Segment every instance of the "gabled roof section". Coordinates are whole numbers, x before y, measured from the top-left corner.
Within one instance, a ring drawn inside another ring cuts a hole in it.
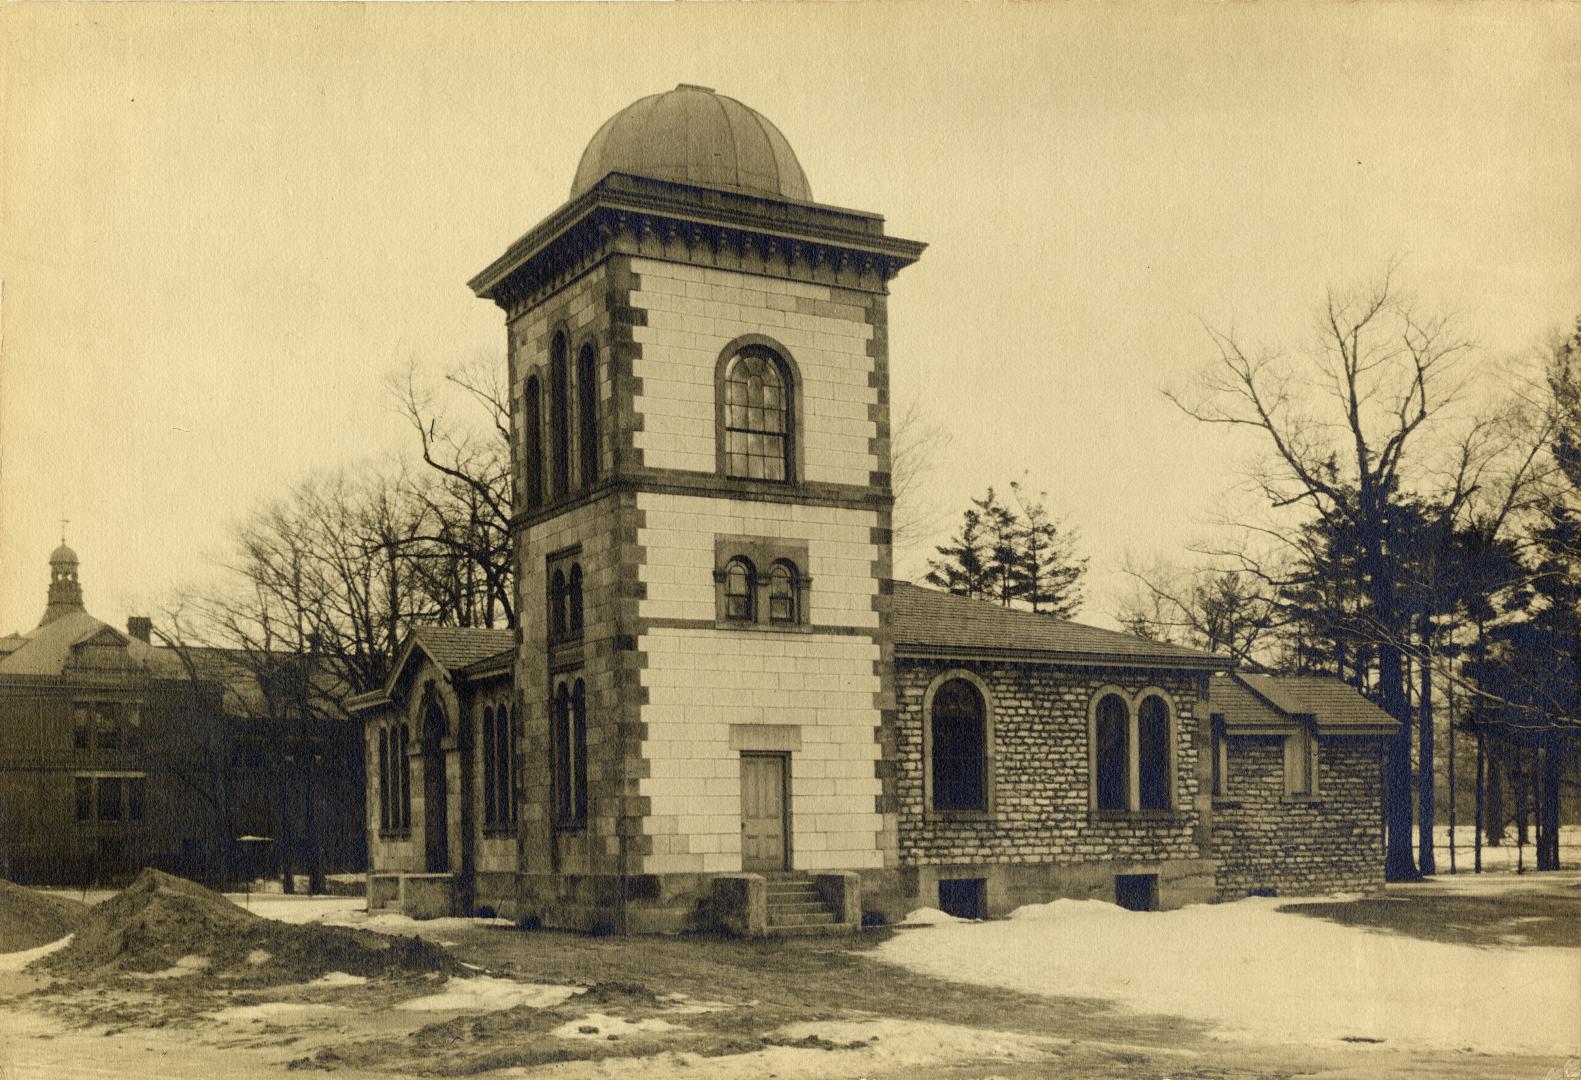
[[[1349,685],[1336,678],[1316,676],[1278,676],[1232,673],[1210,680],[1210,713],[1222,720],[1229,734],[1281,733],[1304,721],[1314,723],[1319,734],[1392,735],[1399,727],[1390,716]]]
[[[1100,665],[1227,669],[1234,662],[1225,656],[1173,644],[1148,641],[1135,636],[935,590],[896,580],[893,584],[893,619],[896,654],[905,657],[993,658]]]
[[[125,667],[146,669],[156,677],[170,674],[149,644],[128,636],[82,610],[62,614],[25,634],[8,636],[4,649],[0,649],[0,674],[59,676],[88,646],[125,650]]]
[[[357,695],[347,700],[347,708],[352,711],[362,711],[388,702],[409,667],[420,654],[449,675],[484,675],[510,671],[510,660],[515,648],[515,630],[501,629],[416,626],[410,630],[397,653],[385,688]]]

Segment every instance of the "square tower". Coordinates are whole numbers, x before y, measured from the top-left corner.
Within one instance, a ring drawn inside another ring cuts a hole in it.
[[[893,643],[890,623],[891,509],[886,299],[888,283],[924,246],[885,235],[881,216],[815,204],[791,148],[768,120],[723,94],[686,86],[639,100],[601,127],[585,153],[569,200],[470,283],[507,314],[521,633],[515,676],[521,711],[520,911],[550,924],[588,928],[681,929],[700,917],[721,876],[857,872],[876,884],[895,864]]]

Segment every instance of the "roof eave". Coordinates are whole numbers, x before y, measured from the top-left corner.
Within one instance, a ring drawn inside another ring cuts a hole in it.
[[[986,647],[923,645],[897,642],[895,648],[896,659],[919,660],[992,660],[1023,663],[1039,663],[1112,668],[1141,667],[1212,671],[1232,669],[1235,662],[1230,658],[1204,654],[1197,656],[1144,655],[1120,655],[1108,652],[1071,652],[1048,649],[1018,649]]]

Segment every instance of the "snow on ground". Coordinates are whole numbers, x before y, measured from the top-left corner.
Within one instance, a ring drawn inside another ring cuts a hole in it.
[[[510,920],[501,918],[473,918],[455,917],[418,920],[395,912],[368,913],[364,898],[323,895],[314,896],[271,894],[246,897],[242,894],[226,894],[227,898],[261,916],[283,922],[297,924],[314,923],[368,930],[391,935],[432,937],[482,926],[514,926]]]
[[[331,971],[304,985],[316,987],[343,987],[364,985],[369,981],[367,977],[339,971]]]
[[[901,921],[901,925],[910,926],[925,926],[958,924],[972,921],[951,915],[937,909],[925,906],[912,911]]]
[[[635,1021],[598,1012],[594,1012],[561,1025],[550,1032],[554,1037],[568,1039],[608,1039],[611,1035],[623,1037],[638,1033],[662,1032],[674,1029],[675,1025],[658,1018],[646,1018]]]
[[[475,1012],[504,1010],[520,1005],[542,1008],[558,1004],[583,991],[581,987],[561,985],[527,983],[487,976],[474,976],[465,978],[449,978],[440,992],[399,1003],[396,1008],[409,1011],[462,1011]]]
[[[324,1018],[346,1013],[347,1009],[340,1005],[294,1002],[266,1002],[261,1004],[228,1007],[210,1014],[214,1019],[224,1023],[253,1023],[257,1022],[290,1023]]]
[[[1506,841],[1495,847],[1484,844],[1482,851],[1483,872],[1512,872],[1521,864],[1528,872],[1535,869],[1536,859],[1534,839],[1523,847],[1516,844],[1516,829],[1512,826],[1506,831]],[[1457,876],[1472,873],[1475,863],[1475,830],[1471,817],[1468,813],[1463,820],[1457,823],[1454,848]],[[1560,867],[1566,869],[1581,868],[1581,825],[1565,825],[1560,827]],[[1434,830],[1434,857],[1438,877],[1449,876],[1450,864],[1449,830],[1447,825],[1437,825]]]
[[[800,1022],[778,1029],[773,1036],[791,1043],[809,1039],[806,1045],[772,1045],[749,1053],[711,1057],[689,1052],[671,1052],[656,1056],[580,1061],[500,1071],[499,1076],[530,1076],[544,1080],[617,1080],[680,1074],[692,1080],[738,1080],[742,1077],[776,1077],[780,1080],[839,1080],[883,1074],[889,1077],[951,1061],[982,1061],[1008,1066],[1053,1065],[1071,1041],[946,1024],[889,1019]],[[995,1076],[991,1064],[987,1071],[976,1070],[959,1075]],[[831,1053],[829,1042],[843,1049]]]
[[[31,962],[66,947],[73,939],[73,935],[68,935],[58,940],[31,949],[8,953],[0,953],[0,972],[20,972]]]
[[[1392,1047],[1564,1055],[1581,1049],[1581,950],[1562,948],[1487,948],[1439,943],[1280,912],[1278,899],[1253,898],[1230,903],[1197,905],[1170,912],[1131,912],[1101,901],[1062,900],[1018,909],[1008,920],[932,927],[925,932],[902,932],[879,948],[878,957],[933,976],[1054,996],[1104,998],[1144,1012],[1181,1015],[1211,1023],[1224,1035],[1274,1042],[1309,1043],[1353,1039],[1383,1039]]]

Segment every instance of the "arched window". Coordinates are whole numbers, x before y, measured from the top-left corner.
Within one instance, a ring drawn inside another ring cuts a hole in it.
[[[568,591],[566,577],[564,571],[556,568],[551,577],[549,601],[550,613],[550,640],[555,641],[564,639],[568,631]]]
[[[1139,707],[1137,716],[1138,806],[1144,810],[1161,810],[1170,808],[1170,721],[1168,705],[1160,696],[1153,694],[1144,698]]]
[[[755,571],[751,563],[744,558],[735,558],[727,565],[725,573],[725,611],[727,619],[750,622],[754,620]]]
[[[584,619],[583,584],[583,573],[579,563],[571,567],[568,588],[567,632],[573,638],[579,638],[583,635]]]
[[[932,770],[932,802],[934,810],[987,810],[987,765],[985,712],[983,699],[976,687],[965,679],[955,678],[944,682],[933,695],[930,714]]]
[[[1125,701],[1117,694],[1107,694],[1098,703],[1095,722],[1095,741],[1096,803],[1099,810],[1129,810],[1129,712]]]
[[[543,504],[543,457],[541,399],[541,387],[537,375],[528,377],[524,399],[524,428],[526,471],[526,503],[529,508],[537,508]]]
[[[797,600],[797,575],[795,567],[787,561],[781,559],[773,565],[770,572],[768,594],[769,620],[776,623],[794,623],[798,621]]]
[[[551,343],[550,374],[550,421],[553,452],[553,494],[555,498],[564,498],[570,490],[570,443],[568,385],[569,379],[567,345],[564,333],[556,333]]]
[[[513,702],[510,711],[509,725],[504,734],[505,738],[504,757],[507,782],[508,819],[514,826],[519,820],[518,808],[519,798],[518,772],[515,760],[515,750],[521,735],[521,725],[519,707]]]
[[[584,490],[596,482],[599,470],[598,405],[599,400],[595,352],[590,342],[584,345],[579,354],[577,372],[580,463],[580,483]]]
[[[723,414],[725,471],[728,476],[779,481],[791,479],[792,390],[783,361],[771,351],[756,345],[736,354],[726,366],[723,382]]]
[[[496,786],[497,750],[497,743],[495,735],[495,714],[492,707],[485,707],[482,717],[481,749],[482,759],[484,815],[484,826],[490,826],[497,823],[497,807],[498,803]]]
[[[391,778],[390,761],[389,731],[381,726],[378,733],[379,818],[379,828],[381,832],[390,830],[390,782]]]

